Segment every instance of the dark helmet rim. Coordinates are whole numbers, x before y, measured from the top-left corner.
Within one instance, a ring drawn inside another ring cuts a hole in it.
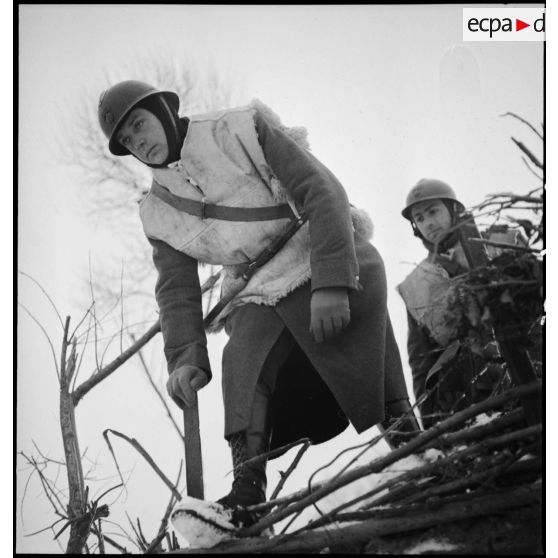
[[[437,195],[433,195],[431,196],[425,197],[418,201],[409,205],[403,209],[401,213],[404,218],[412,222],[412,218],[410,213],[412,208],[416,205],[425,201],[438,199],[442,200],[446,200],[454,202],[458,205],[459,211],[465,211],[465,206],[459,200],[450,197]]]

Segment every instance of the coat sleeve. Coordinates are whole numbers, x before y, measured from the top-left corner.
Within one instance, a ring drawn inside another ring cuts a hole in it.
[[[409,363],[411,369],[413,381],[413,389],[416,401],[418,401],[426,391],[426,379],[427,375],[439,356],[436,351],[436,346],[412,316],[407,311],[408,327],[408,332],[407,347]]]
[[[164,350],[167,361],[169,373],[181,365],[186,364],[201,367],[211,380],[211,370],[207,350],[205,331],[203,325],[201,290],[197,268],[198,264],[196,260],[176,250],[163,241],[148,238],[153,250],[153,260],[158,273],[158,278],[155,289],[156,300],[159,307],[161,328],[164,342]]]
[[[310,153],[302,148],[284,132],[271,124],[256,109],[254,118],[257,133],[265,158],[273,173],[308,216],[311,245],[311,290],[330,287],[344,287],[351,290],[359,288],[358,277],[358,264],[355,250],[353,230],[348,199],[345,190],[333,174]]]

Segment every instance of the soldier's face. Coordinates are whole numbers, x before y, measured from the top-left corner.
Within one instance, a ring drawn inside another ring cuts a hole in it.
[[[132,110],[119,129],[116,137],[117,141],[143,162],[153,164],[161,164],[167,159],[169,152],[168,144],[163,126],[159,120],[153,113],[143,108],[137,108]]]
[[[452,217],[449,210],[442,200],[428,200],[415,204],[411,209],[411,216],[417,227],[424,238],[428,241],[434,243],[439,241],[452,226]]]

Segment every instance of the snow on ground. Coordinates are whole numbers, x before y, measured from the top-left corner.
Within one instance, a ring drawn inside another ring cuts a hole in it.
[[[358,498],[362,499],[341,511],[346,512],[353,511],[385,493],[386,489],[380,491],[369,497],[364,498],[367,493],[384,483],[403,473],[436,460],[445,454],[435,449],[428,449],[419,455],[413,454],[393,464],[380,473],[370,474],[356,480],[321,499],[316,503],[318,510],[313,505],[307,508],[293,521],[288,530],[290,532],[304,526],[309,522],[334,509]],[[363,459],[354,463],[348,471],[363,465],[372,460],[369,454]],[[278,524],[277,534],[289,523],[292,518]],[[331,474],[327,477],[319,477],[314,480],[323,483],[333,478]],[[374,458],[384,455],[389,451],[386,447],[381,454],[376,454]]]
[[[171,523],[175,530],[188,545],[193,548],[210,548],[221,542],[232,538],[235,527],[231,522],[231,512],[219,504],[186,496],[177,503],[171,514]]]
[[[408,554],[413,555],[418,555],[427,553],[438,552],[447,552],[457,550],[460,546],[445,541],[432,539],[430,540],[421,542],[416,545],[404,550],[402,553],[406,555]]]
[[[319,502],[320,509],[324,511],[329,511],[337,506],[363,496],[380,485],[389,481],[399,475],[415,468],[420,467],[443,456],[442,452],[434,449],[429,449],[420,455],[413,454],[393,464],[380,473],[372,474],[367,475],[340,489]],[[368,498],[364,498],[352,506],[348,507],[345,511],[355,510],[359,507],[385,493],[385,489]]]
[[[473,422],[470,426],[471,427],[481,426],[482,425],[487,424],[495,419],[500,417],[502,413],[493,413],[489,415],[485,413],[483,413],[476,416]]]
[[[387,467],[380,473],[370,474],[360,478],[330,494],[304,510],[293,520],[292,516],[275,525],[275,534],[280,534],[286,527],[286,532],[291,532],[303,526],[340,506],[353,502],[341,511],[347,512],[353,511],[380,497],[387,489],[381,490],[368,497],[368,493],[397,476],[442,458],[445,454],[439,450],[431,448],[419,454],[412,454]],[[177,504],[171,515],[171,523],[178,534],[194,548],[209,548],[224,540],[233,538],[234,526],[230,521],[230,512],[226,511],[218,504],[187,497]],[[335,467],[323,470],[309,479],[313,485],[326,483],[340,473],[345,473],[386,455],[389,449],[380,445],[372,448],[372,454],[366,453],[357,458],[349,453],[337,462]],[[429,551],[454,550],[448,542],[431,540],[412,547],[404,554],[419,554]],[[495,415],[480,415],[472,426],[484,425],[494,419]]]

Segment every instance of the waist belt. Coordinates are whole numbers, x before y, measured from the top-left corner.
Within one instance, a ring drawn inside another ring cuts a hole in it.
[[[274,220],[288,218],[293,218],[293,211],[288,204],[260,207],[235,207],[210,204],[205,202],[205,198],[200,201],[181,197],[174,194],[155,181],[153,181],[151,191],[155,196],[178,210],[203,219],[216,219],[230,221],[259,221]]]

